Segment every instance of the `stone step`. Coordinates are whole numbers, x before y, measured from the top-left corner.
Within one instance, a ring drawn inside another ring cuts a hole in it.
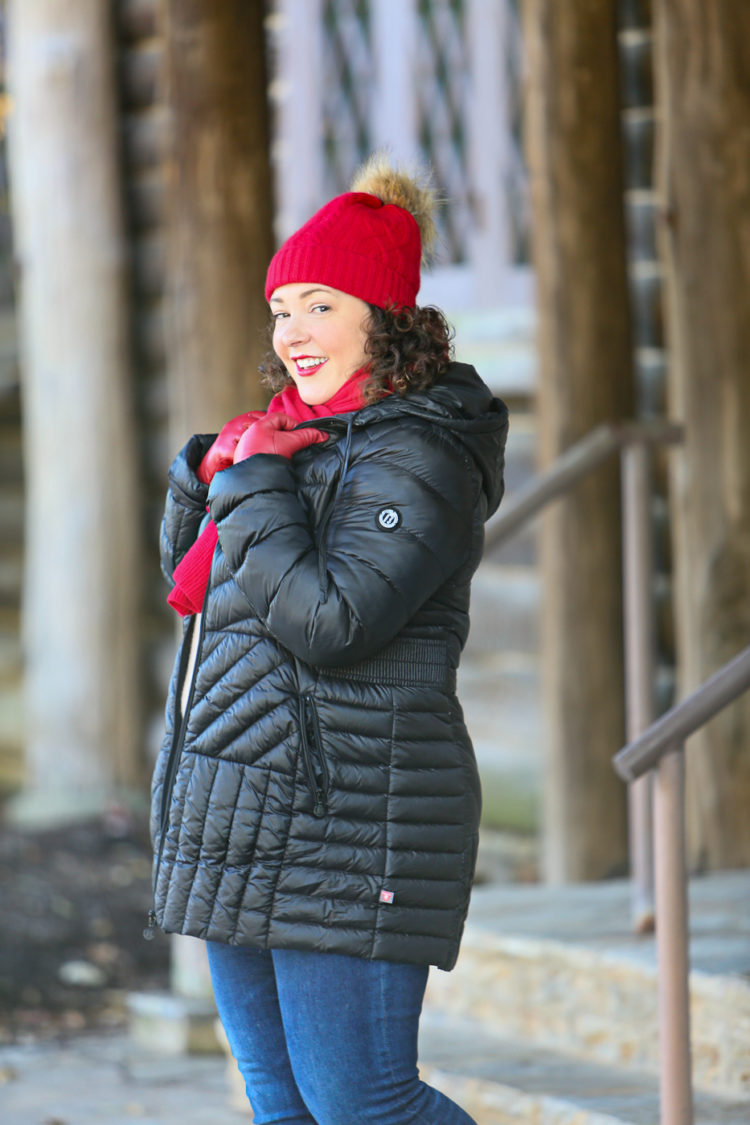
[[[505,478],[506,491],[504,503],[509,499],[537,473],[537,426],[535,416],[527,411],[512,411],[506,451]],[[532,523],[520,529],[506,544],[488,549],[486,557],[497,564],[534,566],[537,558],[537,525]],[[488,525],[490,529],[503,510],[503,503],[490,521]]]
[[[483,786],[483,825],[497,829],[532,834],[538,832],[540,821],[541,793],[545,740],[538,661],[533,655],[509,652],[486,653],[473,651],[470,642],[458,673],[458,694],[474,746]]]
[[[618,1067],[588,1062],[557,1052],[498,1037],[471,1021],[428,1011],[423,1016],[420,1039],[420,1070],[425,1079],[459,1103],[480,1125],[619,1125],[651,1125],[659,1119],[658,1081],[654,1074],[630,1072]],[[750,1099],[722,1097],[701,1092],[695,1097],[695,1125],[739,1125],[750,1120]]]
[[[537,882],[539,877],[539,841],[536,836],[528,834],[524,835],[510,831],[499,831],[483,826],[480,835],[478,854],[474,881],[476,886],[492,883],[524,883]]]
[[[537,440],[538,428],[535,415],[531,411],[515,410],[510,415],[509,429],[505,455],[505,478],[506,492],[509,496],[537,472]]]
[[[602,1064],[654,1072],[658,1055],[656,949],[653,935],[634,935],[630,922],[629,885],[623,881],[575,886],[482,886],[475,888],[459,961],[452,974],[432,973],[428,989],[427,1006],[472,1021],[498,1035]],[[716,873],[690,881],[691,1014],[695,1086],[725,1096],[750,1099],[750,871]]]
[[[539,664],[540,584],[536,568],[538,525],[531,523],[504,545],[488,550],[472,583],[471,628],[459,673],[459,694],[477,755],[483,786],[483,826],[533,836],[539,829],[544,742]],[[506,498],[512,497],[536,472],[537,425],[527,402],[526,409],[512,409],[506,459]]]
[[[471,592],[471,630],[467,645],[469,653],[488,652],[511,652],[537,655],[540,645],[540,582],[538,572],[530,566],[509,566],[487,559],[482,562],[473,578]]]
[[[493,391],[513,404],[517,402],[526,404],[534,398],[537,386],[538,355],[536,345],[536,314],[533,302],[474,311],[446,309],[449,321],[455,327],[455,354],[460,361],[474,365],[483,379]]]

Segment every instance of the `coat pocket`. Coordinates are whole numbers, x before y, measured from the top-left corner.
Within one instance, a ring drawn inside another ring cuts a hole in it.
[[[299,701],[299,715],[301,748],[309,785],[314,799],[313,815],[319,818],[324,817],[327,813],[329,782],[329,772],[321,737],[318,717],[314,699],[311,695],[302,695]]]

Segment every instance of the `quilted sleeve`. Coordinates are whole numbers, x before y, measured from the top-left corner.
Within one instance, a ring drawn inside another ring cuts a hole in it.
[[[377,652],[399,633],[420,606],[460,567],[476,544],[472,543],[479,492],[478,474],[462,449],[446,431],[417,421],[402,421],[396,426],[380,426],[368,431],[368,442],[352,461],[336,498],[322,518],[328,526],[315,529],[298,495],[294,465],[280,456],[258,454],[216,475],[209,491],[209,507],[227,563],[245,596],[279,641],[305,661],[320,666],[354,662]]]

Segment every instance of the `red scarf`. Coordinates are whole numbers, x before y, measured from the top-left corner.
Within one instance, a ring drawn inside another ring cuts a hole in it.
[[[167,598],[167,603],[182,616],[198,613],[202,610],[213,557],[218,538],[218,529],[211,519],[175,569],[173,576],[175,584]],[[290,385],[273,397],[266,413],[282,412],[298,423],[354,411],[365,405],[362,388],[370,373],[362,368],[349,378],[328,402],[312,406],[303,402],[295,385]]]

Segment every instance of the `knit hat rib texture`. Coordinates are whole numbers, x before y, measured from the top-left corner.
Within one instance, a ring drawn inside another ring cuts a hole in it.
[[[283,244],[271,260],[266,279],[265,293],[267,301],[276,289],[288,283],[308,282],[328,285],[381,308],[391,304],[400,307],[414,307],[420,284],[420,264],[422,257],[422,239],[418,222],[408,208],[382,197],[392,193],[382,170],[403,184],[431,211],[433,194],[402,173],[395,173],[377,157],[373,173],[366,170],[365,182],[383,186],[383,192],[365,190],[349,191],[329,201]],[[408,192],[396,195],[399,200],[410,198]],[[358,187],[364,181],[361,173],[356,182]]]

